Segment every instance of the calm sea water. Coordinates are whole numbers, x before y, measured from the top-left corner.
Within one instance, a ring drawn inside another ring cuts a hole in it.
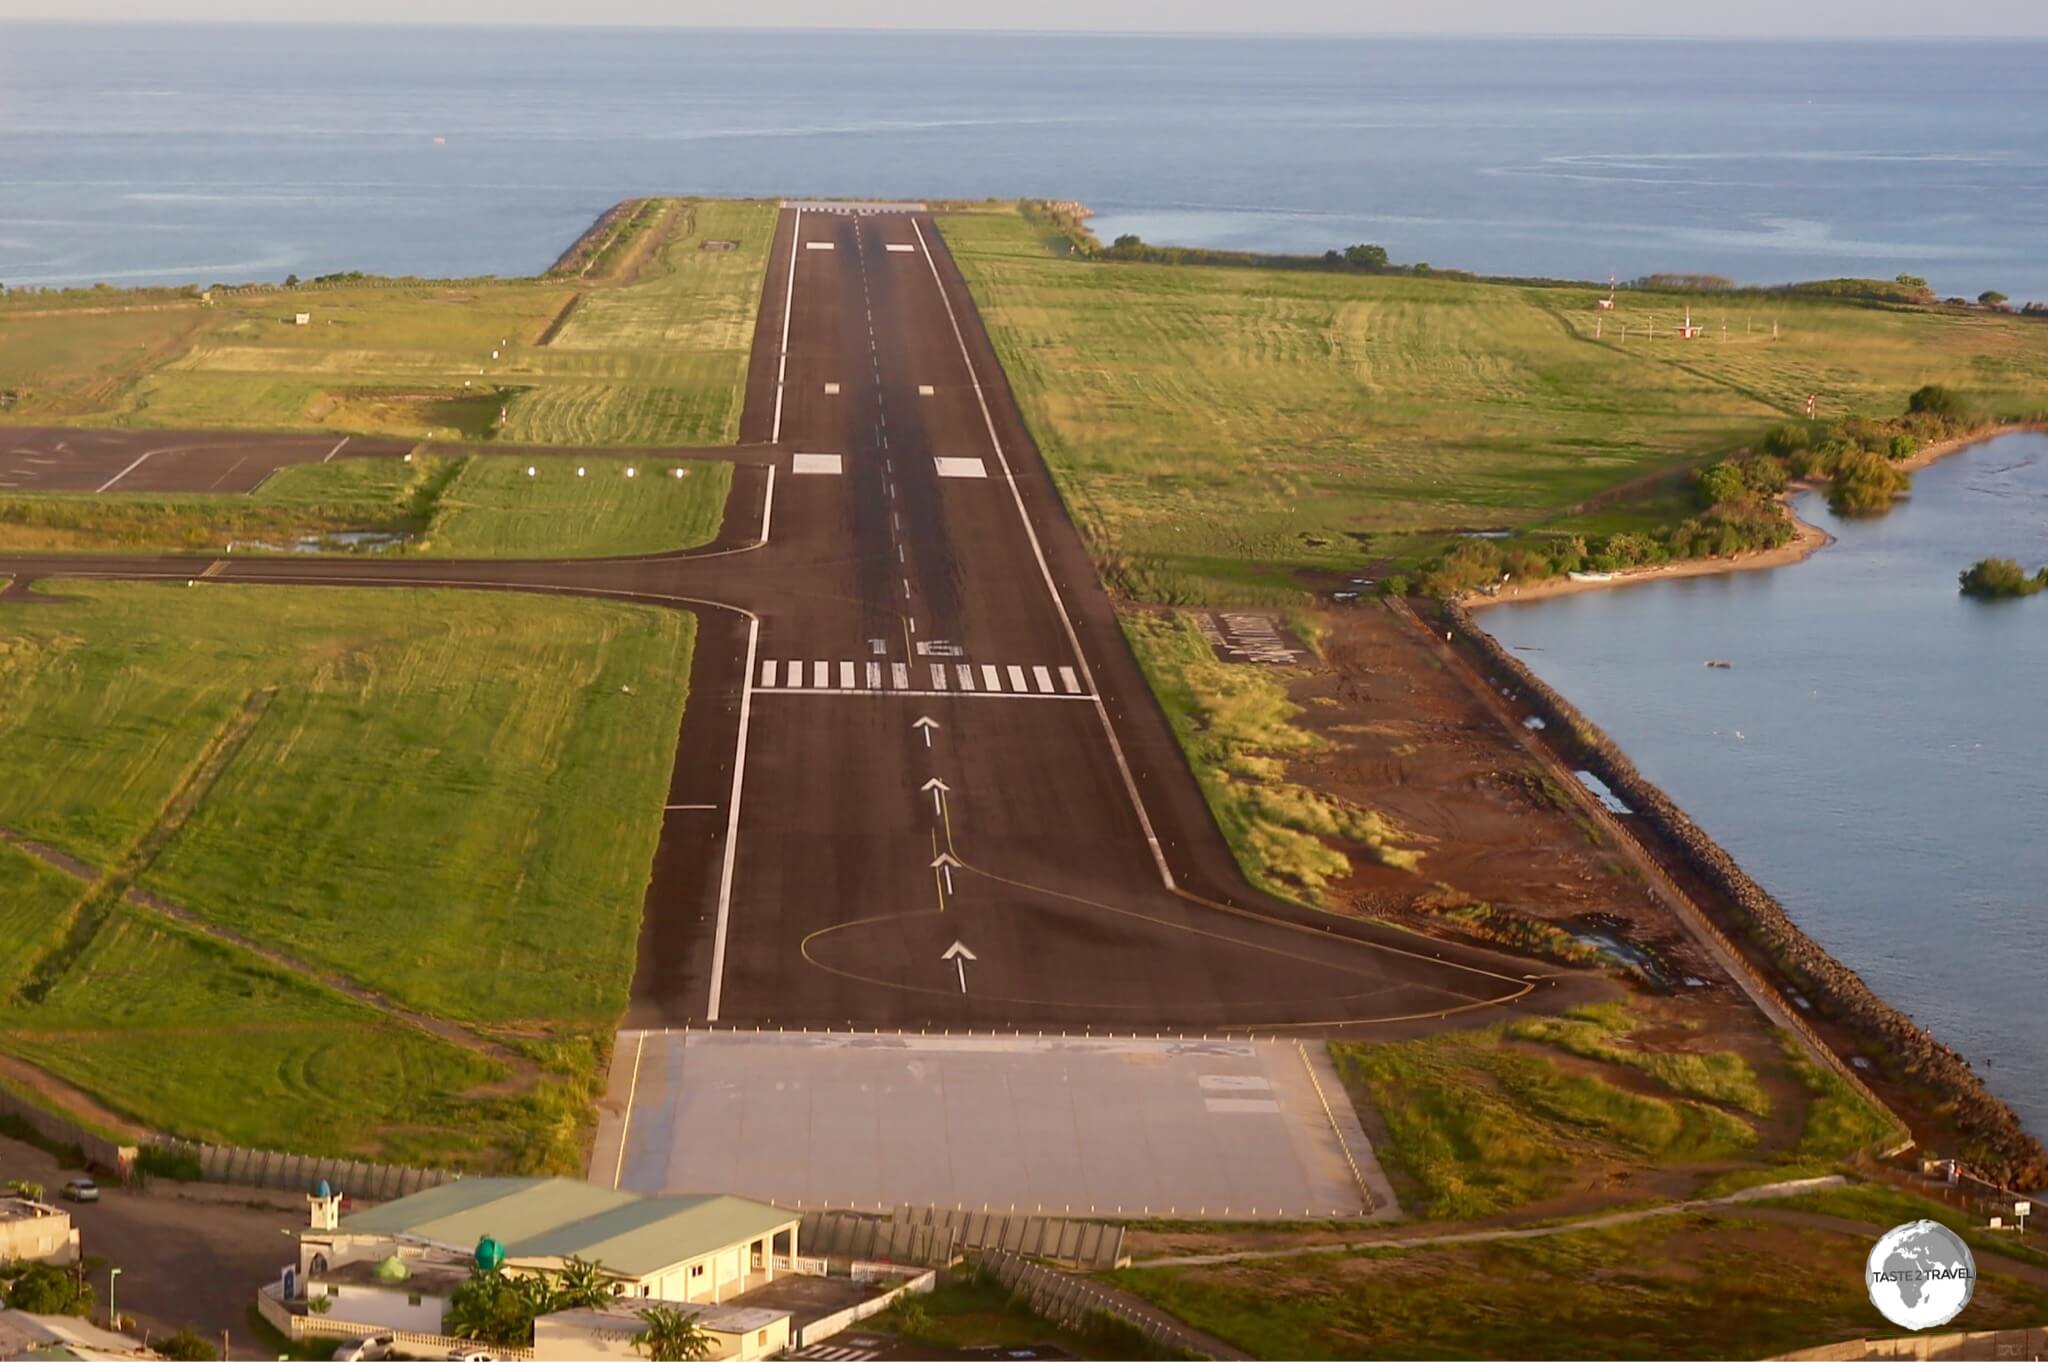
[[[1197,244],[1307,251],[1374,239],[1403,259],[1496,272],[1625,277],[1655,270],[1702,270],[1760,283],[1843,274],[1924,273],[1944,291],[2047,298],[2048,45],[2020,43],[1775,44],[1614,40],[1251,39],[838,33],[0,25],[0,282],[33,284],[261,279],[349,268],[440,273],[536,271],[617,197],[649,193],[1074,197],[1101,211],[1100,231]]]
[[[1805,563],[1776,570],[1677,580],[1489,609],[1485,625],[1607,730],[1643,769],[1785,904],[1795,920],[1889,1000],[1962,1052],[2038,1134],[2048,1135],[2048,835],[2048,727],[2042,682],[2048,677],[2048,597],[1988,604],[1959,596],[1956,574],[1992,553],[2048,564],[2048,437],[2015,434],[1918,472],[1910,499],[1879,520],[1839,521],[1811,494],[1798,510],[1840,539]],[[1707,658],[1731,660],[1733,670],[1705,669]]]

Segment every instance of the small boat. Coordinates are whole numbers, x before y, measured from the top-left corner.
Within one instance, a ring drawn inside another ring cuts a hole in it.
[[[1732,669],[1733,665],[1731,661],[1723,660],[1713,659],[1705,661],[1704,666],[1711,669]]]

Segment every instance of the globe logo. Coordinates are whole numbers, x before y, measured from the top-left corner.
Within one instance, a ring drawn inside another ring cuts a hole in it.
[[[1925,1219],[1895,1227],[1879,1239],[1868,1256],[1867,1288],[1872,1303],[1893,1324],[1903,1329],[1923,1330],[1947,1324],[1970,1302],[1975,1289],[1975,1265],[1970,1249],[1955,1233],[1937,1222]]]

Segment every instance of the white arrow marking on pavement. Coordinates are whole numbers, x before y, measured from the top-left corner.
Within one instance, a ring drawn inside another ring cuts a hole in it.
[[[946,890],[949,894],[953,892],[953,885],[951,870],[956,867],[964,868],[963,863],[959,862],[950,852],[942,852],[931,864],[932,868],[939,868],[943,870],[945,881]]]
[[[956,940],[942,956],[942,960],[951,960],[955,963],[959,978],[961,991],[964,995],[967,991],[965,976],[965,962],[976,959],[975,954],[960,941]]]
[[[937,777],[933,777],[920,788],[932,793],[936,813],[943,813],[942,797],[944,792],[949,792],[950,787]]]
[[[922,729],[925,745],[929,748],[932,744],[932,731],[940,725],[928,716],[920,716],[913,724],[913,729]]]

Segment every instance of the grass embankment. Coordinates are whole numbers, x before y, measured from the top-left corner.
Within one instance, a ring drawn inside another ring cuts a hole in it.
[[[1519,1358],[1762,1357],[1845,1339],[1893,1333],[1871,1308],[1861,1280],[1871,1237],[1775,1222],[1732,1211],[1660,1218],[1536,1239],[1296,1257],[1213,1266],[1122,1270],[1109,1277],[1201,1329],[1266,1358]],[[2048,1291],[1995,1270],[1981,1272],[1975,1298],[1954,1327],[1987,1330],[2030,1326],[2048,1312]]]
[[[774,205],[750,202],[650,201],[665,236],[629,284],[601,278],[438,281],[361,280],[309,288],[213,293],[211,301],[167,305],[105,290],[106,313],[53,312],[31,295],[0,302],[0,394],[14,394],[0,421],[198,428],[316,429],[418,438],[477,440],[497,435],[529,442],[634,445],[714,445],[735,439],[753,320],[773,234]],[[542,345],[553,321],[581,297],[567,324]],[[738,242],[732,251],[702,251],[706,239]]]
[[[2004,314],[1874,306],[1827,300],[1630,292],[1619,315],[1595,312],[1596,291],[1397,276],[1157,265],[1063,258],[1048,249],[1040,229],[1013,212],[947,217],[942,228],[970,283],[1031,427],[1114,590],[1144,602],[1260,603],[1300,601],[1303,572],[1350,573],[1461,528],[1577,526],[1571,510],[1624,482],[1750,444],[1768,425],[1802,416],[1807,395],[1820,394],[1824,413],[1891,417],[1907,393],[1933,382],[1966,392],[1988,413],[2035,412],[2048,398],[2048,326]],[[1687,306],[1707,331],[1696,341],[1644,338],[1644,323],[1654,317],[1665,335]],[[1599,510],[1618,529],[1645,524],[1643,513]]]
[[[1702,514],[1689,468],[1755,443],[1774,424],[1803,421],[1807,396],[1818,394],[1823,417],[1893,418],[1908,392],[1947,384],[1987,417],[2035,413],[2048,403],[2048,327],[2017,316],[1806,297],[1629,291],[1616,314],[1594,309],[1605,290],[1315,270],[1161,265],[1076,256],[1057,219],[1006,208],[951,215],[942,223],[1032,431],[1113,593],[1129,605],[1303,606],[1332,581],[1432,569],[1456,543],[1493,548],[1458,531],[1510,529],[1557,540],[1641,540]],[[1341,869],[1343,839],[1283,818],[1261,836],[1232,787],[1234,747],[1191,716],[1231,702],[1224,675],[1132,631],[1225,833],[1253,879],[1308,895]],[[1734,529],[1719,522],[1680,536],[1698,552],[1716,552]],[[1688,307],[1705,334],[1683,342],[1672,331]]]
[[[1824,1171],[1886,1129],[1832,1074],[1824,1080],[1793,1053],[1765,1057],[1763,1070],[1738,1051],[1717,1049],[1691,1025],[1684,1036],[1644,1041],[1645,1016],[1625,1004],[1580,1008],[1561,1016],[1395,1044],[1332,1043],[1331,1051],[1356,1103],[1380,1117],[1375,1148],[1405,1208],[1424,1219],[1470,1219],[1538,1204],[1579,1184],[1624,1184],[1634,1170],[1666,1169],[1697,1176],[1696,1187],[1716,1191]],[[1793,1137],[1790,1122],[1773,1122],[1772,1089],[1805,1102]]]
[[[255,589],[63,582],[60,601],[0,612],[0,826],[100,868],[129,867],[138,887],[298,961],[377,989],[403,1007],[467,1023],[531,1055],[549,1076],[536,1092],[462,1096],[506,1072],[499,1062],[414,1029],[288,969],[136,906],[95,893],[5,847],[0,867],[30,892],[8,895],[0,1045],[147,1125],[203,1137],[321,1152],[572,1167],[606,1032],[626,1002],[641,907],[686,688],[695,621],[677,612],[489,593]],[[190,809],[180,807],[209,753],[229,752]]]
[[[1289,722],[1300,710],[1287,699],[1284,674],[1270,668],[1223,664],[1191,622],[1148,612],[1123,615],[1124,630],[1194,769],[1219,826],[1246,874],[1270,892],[1315,901],[1330,879],[1349,872],[1346,850],[1400,870],[1415,870],[1423,853],[1403,844],[1404,834],[1381,815],[1287,781],[1287,760],[1319,750],[1320,740]]]
[[[673,462],[597,457],[569,461],[416,454],[410,463],[392,459],[352,459],[284,467],[249,495],[160,494],[127,496],[88,494],[0,495],[0,549],[26,551],[220,551],[230,546],[289,545],[343,532],[363,531],[414,536],[399,552],[456,557],[575,557],[656,552],[696,547],[717,538],[731,481],[732,465],[713,461],[690,461],[679,479]]]

